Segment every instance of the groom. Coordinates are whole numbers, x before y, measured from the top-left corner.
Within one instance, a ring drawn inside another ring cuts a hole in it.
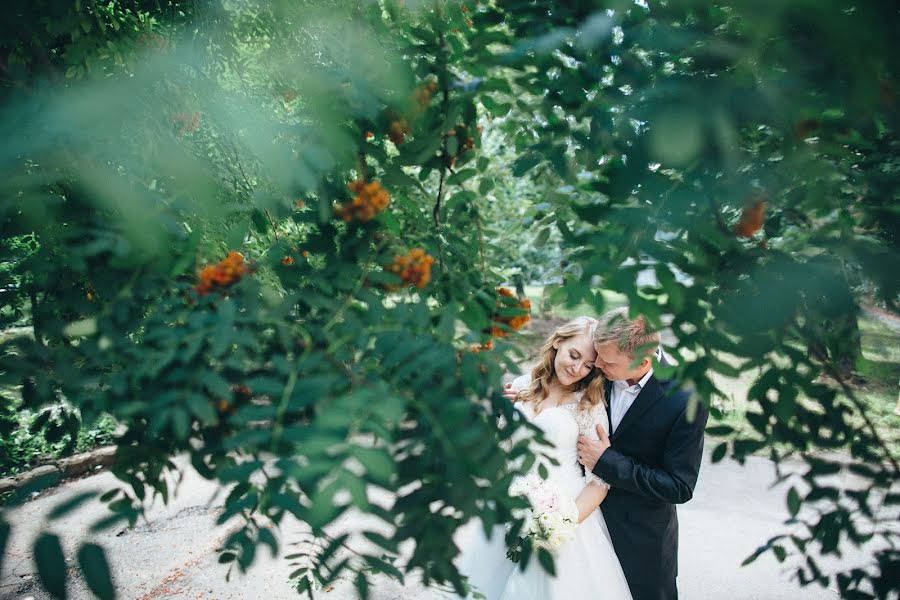
[[[692,418],[687,415],[688,394],[672,382],[659,380],[654,376],[652,359],[660,341],[658,333],[647,332],[645,318],[629,319],[628,308],[606,312],[596,330],[594,343],[598,356],[595,365],[605,374],[611,436],[598,427],[599,442],[580,436],[578,444],[579,462],[609,484],[611,488],[601,507],[614,547],[635,600],[676,600],[678,525],[675,505],[691,500],[701,461],[704,429],[708,416],[707,410],[700,404]]]

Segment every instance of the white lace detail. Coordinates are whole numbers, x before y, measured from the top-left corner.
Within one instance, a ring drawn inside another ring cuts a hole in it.
[[[600,424],[608,435],[609,429],[609,424],[605,406],[601,404],[596,405],[588,410],[580,410],[579,405],[585,392],[581,390],[573,395],[574,402],[569,402],[557,406],[570,412],[577,425],[579,434],[587,437],[592,440],[597,441],[599,437],[596,431],[596,425]],[[520,390],[527,388],[531,381],[530,376],[526,374],[515,379],[512,383],[513,389]],[[603,487],[610,488],[609,484],[585,468],[585,484],[596,482]],[[532,407],[518,403],[517,407],[524,412],[529,419],[535,418]]]
[[[574,412],[574,417],[578,426],[579,434],[595,441],[599,441],[599,436],[596,431],[596,426],[599,424],[608,434],[609,430],[608,418],[604,404],[598,404],[587,410],[577,410],[578,403],[566,405],[567,409],[570,405]],[[601,478],[596,476],[593,472],[585,469],[585,473],[586,483],[596,482],[607,489],[611,486]]]

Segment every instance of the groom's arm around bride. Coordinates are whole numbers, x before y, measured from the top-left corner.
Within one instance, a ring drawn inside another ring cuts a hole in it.
[[[659,341],[658,334],[646,332],[644,318],[629,320],[626,308],[605,314],[594,340],[598,355],[596,365],[607,377],[606,394],[610,416],[611,435],[601,431],[599,443],[580,437],[578,449],[580,463],[613,486],[601,507],[613,543],[635,600],[676,599],[678,526],[675,505],[691,499],[698,475],[702,454],[704,429],[708,416],[706,409],[700,405],[691,419],[688,415],[688,394],[672,382],[661,381],[653,375],[652,354]]]

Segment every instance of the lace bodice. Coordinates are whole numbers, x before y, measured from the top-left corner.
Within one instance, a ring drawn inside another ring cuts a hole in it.
[[[587,410],[580,409],[581,392],[572,396],[572,401],[553,407],[544,407],[539,414],[535,415],[530,405],[516,403],[531,422],[540,427],[548,441],[552,442],[555,446],[553,454],[559,463],[558,469],[562,469],[564,473],[571,473],[574,467],[580,476],[581,470],[577,455],[577,441],[579,434],[594,440],[600,439],[595,429],[598,424],[608,433],[609,425],[605,407],[601,404],[596,405]],[[595,482],[605,487],[610,487],[607,483],[589,471],[585,470],[585,484]],[[522,376],[513,381],[513,389],[522,389],[530,383],[529,376]]]

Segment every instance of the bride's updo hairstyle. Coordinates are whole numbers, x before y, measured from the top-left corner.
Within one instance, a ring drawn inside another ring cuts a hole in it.
[[[581,335],[585,335],[592,340],[599,320],[585,316],[579,316],[557,328],[541,348],[538,362],[532,370],[530,384],[517,395],[515,402],[533,403],[535,414],[539,413],[544,400],[549,396],[549,386],[556,378],[554,367],[557,350],[553,344]],[[579,403],[579,410],[588,410],[599,403],[605,405],[603,378],[599,370],[593,367],[587,375],[573,385],[573,391],[585,391]]]

